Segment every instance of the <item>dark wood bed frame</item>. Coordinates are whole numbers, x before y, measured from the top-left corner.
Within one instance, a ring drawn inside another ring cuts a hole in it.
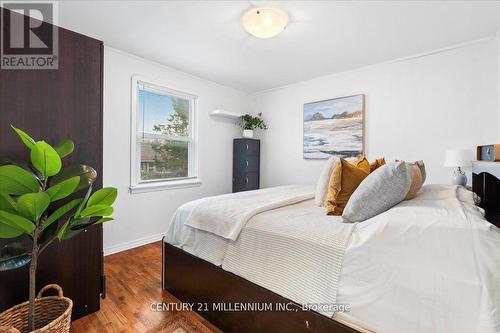
[[[238,276],[169,244],[163,243],[163,270],[162,275],[163,289],[169,292],[185,303],[193,305],[193,309],[213,324],[226,333],[257,333],[261,332],[272,333],[277,332],[281,333],[322,332],[337,333],[360,332],[354,328],[310,310],[303,310],[300,305],[273,292]],[[481,197],[481,205],[486,211],[486,216],[493,223],[498,225],[496,218],[500,216],[500,180],[491,174],[482,172],[473,176],[473,191]],[[213,311],[214,307],[224,303],[229,304],[248,303],[273,304],[273,310],[280,304],[289,304],[287,311]]]

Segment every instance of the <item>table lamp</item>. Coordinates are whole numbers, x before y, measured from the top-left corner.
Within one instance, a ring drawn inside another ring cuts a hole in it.
[[[466,168],[471,166],[472,161],[475,160],[474,155],[472,150],[464,149],[454,149],[452,150],[447,150],[445,160],[444,166],[456,168],[452,180],[452,184],[466,186],[467,182],[467,177],[462,169],[462,168]]]

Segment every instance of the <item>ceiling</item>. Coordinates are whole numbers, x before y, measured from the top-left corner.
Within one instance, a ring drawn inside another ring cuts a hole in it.
[[[334,73],[434,50],[473,40],[495,35],[500,26],[500,2],[496,1],[248,1],[63,1],[59,7],[59,22],[61,26],[102,40],[107,45],[246,92],[255,92]],[[291,23],[283,33],[272,39],[258,39],[247,34],[240,26],[239,19],[246,9],[258,4],[273,4],[287,11],[291,18]]]

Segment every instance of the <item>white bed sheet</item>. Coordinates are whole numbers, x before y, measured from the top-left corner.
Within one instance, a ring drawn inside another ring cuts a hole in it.
[[[346,248],[336,296],[337,304],[351,304],[351,311],[337,316],[376,332],[500,332],[500,233],[482,218],[481,212],[474,206],[470,192],[450,186],[427,186],[414,200],[403,202],[389,211],[357,225]],[[222,266],[231,241],[204,231],[184,226],[183,222],[195,203],[189,203],[181,207],[170,227],[165,241],[214,264]],[[314,206],[313,200],[279,209],[284,211],[301,207],[308,207],[324,217],[322,209]],[[308,296],[287,295],[285,290],[284,296],[299,302]],[[249,221],[242,232],[265,214],[261,213]],[[455,191],[460,200],[453,200],[449,195]],[[249,267],[248,271],[259,271],[259,267]],[[334,216],[333,221],[339,223],[339,218]]]
[[[500,235],[497,228],[485,221],[480,210],[473,203],[472,194],[463,188],[430,184],[413,200],[404,202],[386,213],[357,225],[350,244],[346,249],[336,302],[351,304],[352,311],[338,316],[375,332],[500,332]],[[449,199],[450,191],[457,191],[458,200]]]
[[[227,247],[229,240],[203,230],[193,228],[185,225],[185,222],[192,211],[199,203],[208,200],[205,198],[192,201],[185,204],[178,208],[171,222],[167,233],[164,239],[165,242],[176,246],[191,254],[218,266],[221,266]]]

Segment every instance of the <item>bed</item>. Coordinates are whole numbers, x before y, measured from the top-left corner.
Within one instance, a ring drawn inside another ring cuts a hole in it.
[[[461,186],[427,185],[415,199],[401,203],[384,213],[358,224],[342,223],[341,217],[325,216],[321,207],[315,206],[307,188],[290,186],[280,192],[297,194],[292,201],[285,197],[261,209],[254,209],[239,231],[213,229],[215,213],[211,215],[207,205],[214,205],[207,199],[191,202],[178,208],[163,244],[163,287],[181,300],[194,305],[194,309],[225,332],[473,332],[499,332],[500,325],[500,231],[484,219],[482,210],[475,205],[473,194]],[[201,211],[194,227],[186,225],[194,212]],[[266,203],[277,194],[270,191],[260,195]],[[248,193],[248,201],[255,194]]]

